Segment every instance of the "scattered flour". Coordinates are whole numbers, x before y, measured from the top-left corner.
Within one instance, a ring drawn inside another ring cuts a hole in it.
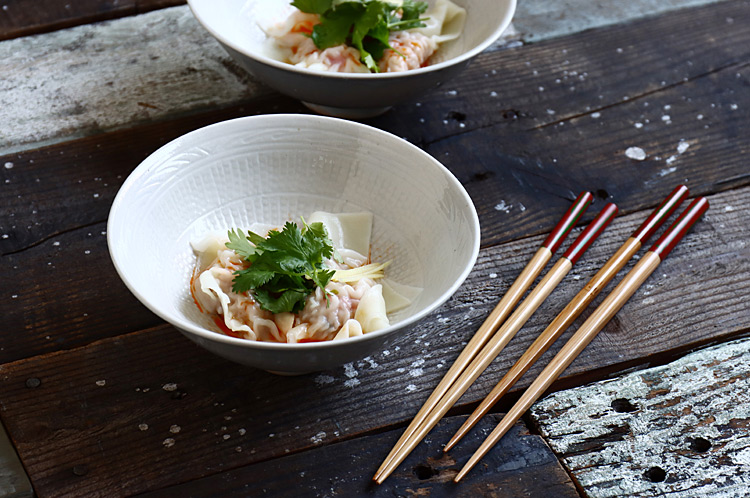
[[[322,375],[318,375],[315,379],[316,384],[321,385],[325,385],[333,383],[335,379],[331,376],[330,375],[320,374]]]
[[[313,444],[317,444],[321,443],[326,436],[326,432],[321,431],[314,436],[310,438],[310,440]]]
[[[645,160],[647,156],[645,152],[642,148],[638,147],[629,147],[625,152],[626,156],[631,159],[641,161]]]
[[[508,214],[513,206],[512,204],[508,204],[503,200],[502,199],[499,203],[494,206],[494,209],[498,211],[502,211]]]

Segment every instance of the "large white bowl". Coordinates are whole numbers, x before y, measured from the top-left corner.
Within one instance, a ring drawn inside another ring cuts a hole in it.
[[[196,343],[229,360],[271,371],[298,373],[327,369],[368,356],[445,302],[461,284],[475,263],[479,246],[479,223],[473,203],[458,180],[434,158],[402,139],[368,126],[335,118],[310,115],[265,115],[221,122],[184,135],[154,152],[132,172],[116,196],[109,217],[107,230],[110,254],[121,279],[141,302]],[[393,261],[386,272],[392,280],[425,289],[409,307],[391,316],[391,327],[358,337],[325,343],[285,344],[249,341],[223,335],[206,315],[199,312],[189,293],[189,281],[196,261],[189,243],[212,231],[249,226],[253,221],[279,225],[319,210],[334,212],[373,212],[372,261]]]
[[[265,33],[259,28],[259,22],[267,22],[288,6],[291,0],[187,0],[195,17],[241,66],[263,82],[282,93],[299,99],[318,112],[346,118],[361,118],[380,114],[395,104],[413,98],[454,77],[468,65],[471,59],[495,42],[509,25],[516,8],[516,0],[452,0],[467,10],[465,26],[460,37],[441,46],[433,58],[437,62],[426,67],[399,73],[359,74],[331,73],[301,68],[273,59],[268,52]]]

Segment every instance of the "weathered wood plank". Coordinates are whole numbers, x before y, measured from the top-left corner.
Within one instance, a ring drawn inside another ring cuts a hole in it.
[[[524,48],[522,58],[513,50],[482,56],[471,69],[466,85],[433,94],[421,105],[405,105],[370,123],[404,137],[423,147],[449,166],[465,184],[479,209],[485,245],[525,235],[542,233],[551,219],[547,212],[530,209],[540,197],[554,201],[549,207],[557,212],[581,189],[587,188],[615,201],[627,212],[652,206],[660,200],[661,191],[679,181],[687,181],[695,192],[706,193],[750,183],[747,173],[747,140],[742,131],[750,126],[748,114],[740,111],[750,104],[743,86],[749,69],[739,63],[750,45],[750,29],[734,27],[750,25],[744,1],[675,15],[672,19],[651,19],[626,28],[617,27]],[[36,184],[46,182],[45,172],[75,164],[74,183],[86,175],[102,179],[110,169],[124,176],[140,160],[169,139],[210,122],[257,112],[303,112],[300,104],[273,93],[246,101],[244,105],[144,126],[106,136],[101,135],[36,152],[0,156],[0,164],[15,166],[12,170],[0,168],[2,206],[8,206],[10,216],[0,229],[8,238],[0,239],[0,252],[12,252],[49,237],[52,231],[68,230],[81,225],[79,220],[89,212],[88,222],[103,221],[102,198],[88,197],[98,192],[86,191],[82,198],[60,193],[75,203],[74,209],[44,211],[52,196],[42,197]],[[604,64],[622,45],[629,48],[618,56],[624,68],[672,78],[666,88],[637,88],[639,79]],[[583,104],[569,98],[572,70],[559,68],[564,62],[590,74],[576,85]],[[632,146],[641,147],[649,158],[636,162],[624,153]],[[492,67],[508,65],[510,71],[487,78]],[[644,40],[663,38],[658,54]],[[716,41],[713,31],[728,26],[733,30]],[[687,22],[701,23],[708,27],[692,26],[686,39],[681,35]],[[698,68],[695,73],[674,73],[678,68]],[[107,196],[113,195],[117,181],[109,181]],[[585,105],[603,99],[606,109]],[[28,211],[28,205],[37,201],[42,209]],[[735,22],[726,26],[727,17],[740,14]],[[651,64],[641,64],[642,54],[648,54]],[[536,92],[537,85],[545,85],[546,91]],[[566,84],[552,82],[562,76]],[[623,103],[623,93],[633,97]],[[497,89],[498,98],[487,97]],[[465,153],[449,155],[458,148]],[[587,147],[569,146],[585,142]]]
[[[645,17],[662,14],[680,9],[715,3],[711,0],[670,0],[654,2],[647,0],[634,0],[626,2],[606,2],[598,1],[593,3],[589,1],[566,0],[551,2],[544,0],[520,0],[518,7],[518,14],[514,19],[514,27],[524,42],[536,42],[546,39],[562,36],[589,29],[624,23]]]
[[[591,9],[589,1],[569,0],[552,4],[543,0],[525,0],[518,5],[516,14],[517,36],[522,40],[530,42],[571,34],[580,31],[613,24],[683,8],[713,3],[720,0],[672,0],[664,2],[654,2],[650,0],[639,0],[626,3],[599,1],[596,9]],[[79,0],[73,4],[52,0],[17,0],[0,8],[0,40],[40,33],[68,27],[146,12],[166,7],[184,4],[184,0]]]
[[[532,407],[531,414],[552,447],[561,457],[589,497],[646,496],[691,497],[695,496],[746,497],[750,487],[750,439],[746,436],[750,419],[750,340],[744,339],[692,353],[670,364],[629,374],[619,378],[552,394]]]
[[[138,16],[0,43],[0,70],[5,76],[0,82],[0,105],[8,117],[0,127],[0,155],[140,123],[157,121],[185,113],[236,104],[250,98],[268,95],[270,90],[258,84],[238,67],[210,36],[194,20],[186,7],[180,6]],[[546,75],[575,69],[579,76],[587,72],[594,75],[594,68],[562,67],[566,57],[560,56],[552,68],[537,67],[538,75],[519,72],[515,65],[519,58],[514,51],[498,59],[490,58],[486,67],[468,74],[487,74],[495,85],[481,93],[485,97],[494,91],[509,97],[520,90],[522,95],[542,85]],[[745,2],[729,1],[709,8],[675,12],[673,25],[685,33],[683,52],[689,53],[702,37],[686,37],[693,31],[680,28],[694,18],[698,34],[709,26],[706,16],[737,19],[720,37],[713,37],[710,46],[721,45],[741,53],[746,51],[747,40],[733,40],[733,32],[743,30]],[[672,70],[659,71],[640,60],[637,65],[622,67],[621,75],[630,75],[629,81],[641,81],[638,74],[650,74],[655,82],[677,83]],[[562,110],[547,102],[548,94],[533,97],[532,102],[538,103],[538,125],[554,121],[545,109]],[[631,37],[621,46],[638,54],[647,41],[644,37]],[[503,122],[502,111],[484,105],[489,114],[484,124]],[[620,93],[612,100],[595,101],[590,104],[601,108],[618,102],[626,94]],[[515,105],[498,108],[511,117],[519,102],[516,94],[511,100]],[[470,130],[474,121],[452,123],[455,119],[446,119],[457,127],[462,123],[467,129],[455,129],[453,133]],[[483,77],[466,77],[465,81],[483,82]],[[598,24],[575,23],[579,30]],[[606,69],[611,72],[610,55],[606,54]],[[431,92],[438,99],[444,99],[441,93]],[[601,9],[618,3],[608,1]],[[524,13],[519,11],[517,18],[522,21]],[[638,87],[630,95],[644,91]],[[503,75],[512,76],[510,84]]]
[[[470,68],[466,81],[432,94],[420,105],[408,104],[370,122],[426,148],[457,174],[476,203],[482,224],[485,246],[525,235],[544,233],[553,217],[584,187],[618,203],[625,213],[655,205],[664,191],[679,181],[687,181],[695,193],[708,193],[749,183],[745,129],[750,126],[748,114],[741,111],[750,104],[743,86],[748,78],[747,51],[750,46],[750,21],[746,2],[727,2],[711,8],[681,12],[667,19],[653,19],[531,46],[484,55]],[[13,252],[67,230],[104,220],[107,206],[101,201],[111,198],[122,179],[111,179],[110,170],[124,176],[137,162],[171,138],[210,122],[257,112],[304,112],[299,103],[272,93],[264,97],[250,98],[240,105],[76,141],[38,151],[1,156],[0,163],[14,168],[0,168],[0,209],[8,208],[8,216],[0,216],[0,252]],[[76,166],[62,173],[70,183],[82,180],[89,187],[79,192],[77,183],[72,183],[73,191],[51,194],[38,188],[52,178],[56,188],[60,180],[47,171],[61,171],[72,163]],[[626,71],[654,74],[645,81],[669,77],[666,87],[642,88]],[[582,99],[569,99],[573,71],[585,71],[589,75],[575,86]],[[649,155],[643,162],[631,159],[624,153],[635,145]],[[615,55],[622,60],[623,70],[614,71],[605,62]],[[109,178],[107,192],[85,178]],[[655,54],[648,40],[659,39],[661,51]],[[483,79],[499,66],[510,69]],[[725,30],[725,36],[713,37],[715,29]],[[538,199],[544,199],[545,210],[537,210]],[[649,64],[641,64],[641,53],[649,56]],[[40,209],[27,209],[36,202]],[[628,48],[618,55],[617,47]],[[552,116],[545,109],[557,109]]]
[[[398,338],[381,352],[329,372],[285,378],[234,365],[204,352],[166,325],[92,343],[87,346],[4,364],[0,381],[0,415],[37,490],[54,494],[74,490],[86,494],[98,489],[144,489],[145,482],[154,489],[307,450],[319,444],[345,440],[410,419],[458,353],[463,341],[473,333],[542,239],[533,237],[485,250],[465,286],[435,314]],[[750,284],[750,258],[744,237],[748,225],[739,207],[750,203],[750,188],[711,196],[712,209],[574,364],[554,389],[585,373],[588,379],[602,378],[608,371],[659,360],[660,356],[748,332],[750,324],[746,303]],[[471,403],[483,396],[540,331],[645,217],[645,212],[618,218],[560,287],[460,402]],[[81,320],[81,327],[112,317],[106,308],[90,310],[95,316]],[[431,439],[432,450],[442,442]],[[524,378],[517,388],[529,384]],[[52,340],[59,338],[50,328]]]
[[[73,26],[126,16],[174,5],[183,4],[184,0],[78,0],[74,2],[62,2],[58,0],[16,0],[3,4],[0,8],[0,40],[41,33]]]
[[[399,471],[379,486],[370,481],[382,455],[387,453],[400,435],[398,430],[321,447],[300,454],[260,463],[146,494],[144,498],[177,496],[186,497],[266,495],[271,496],[383,497],[387,496],[474,497],[532,497],[547,496],[575,498],[579,496],[571,480],[541,438],[530,434],[518,423],[492,456],[486,460],[476,473],[456,487],[451,481],[457,470],[470,456],[470,451],[459,451],[446,455],[435,445],[421,446],[407,458]],[[431,438],[441,441],[449,437],[463,422],[464,417],[451,417],[442,420],[433,432]],[[479,426],[480,437],[484,437],[500,418],[493,414]]]

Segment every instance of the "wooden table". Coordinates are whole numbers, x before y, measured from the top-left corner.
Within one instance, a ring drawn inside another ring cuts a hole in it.
[[[366,123],[405,138],[440,160],[461,180],[477,206],[482,229],[482,250],[472,274],[452,299],[386,350],[335,370],[296,377],[280,377],[233,364],[204,352],[139,304],[117,277],[107,252],[106,223],[110,203],[127,174],[152,151],[183,133],[220,120],[253,114],[310,111],[260,84],[234,64],[178,0],[104,1],[6,0],[0,3],[0,296],[3,337],[0,347],[0,416],[7,433],[0,484],[3,496],[368,496],[747,496],[750,463],[750,340],[750,250],[748,246],[750,190],[750,4],[747,0],[654,2],[521,0],[510,34],[476,59],[461,78]],[[669,191],[684,181],[695,195],[707,195],[713,207],[672,254],[541,400],[459,486],[450,480],[492,426],[561,345],[554,346],[471,437],[445,456],[441,449],[448,436],[535,337]],[[582,222],[589,222],[606,200],[618,203],[622,213],[449,415],[381,487],[370,478],[405,426],[578,191],[594,191],[596,200]],[[625,154],[631,146],[645,151],[644,161]]]

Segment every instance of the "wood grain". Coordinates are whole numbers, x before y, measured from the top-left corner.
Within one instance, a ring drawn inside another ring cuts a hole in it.
[[[93,23],[175,5],[183,4],[185,0],[77,0],[73,2],[62,2],[54,0],[14,0],[3,5],[0,11],[0,40],[42,33],[88,23]]]
[[[462,347],[539,244],[543,237],[533,237],[483,250],[478,264],[460,291],[433,315],[399,337],[381,351],[362,360],[330,371],[299,377],[280,377],[226,362],[203,351],[166,325],[105,339],[86,346],[4,364],[0,387],[0,415],[38,492],[51,494],[76,491],[83,494],[118,489],[158,488],[279,457],[399,425],[411,418]],[[746,306],[750,276],[750,259],[745,238],[746,222],[738,208],[750,202],[749,188],[711,196],[712,209],[568,370],[554,388],[604,377],[611,371],[662,359],[667,355],[749,332],[750,322]],[[646,216],[647,212],[618,218],[552,296],[463,398],[461,404],[476,403],[555,315]],[[537,371],[535,366],[515,388],[523,388]],[[429,448],[438,448],[445,442],[429,438]],[[108,316],[105,309],[96,311],[94,322]],[[544,355],[538,365],[547,364]]]
[[[553,394],[535,405],[530,412],[543,434],[585,491],[585,496],[593,498],[624,496],[640,497],[655,496],[685,497],[700,496],[745,497],[750,486],[749,468],[750,440],[746,437],[750,414],[750,340],[745,339],[698,351],[667,365],[637,372],[615,379]]]
[[[242,71],[193,18],[186,7],[176,7],[97,25],[89,25],[32,38],[10,40],[0,44],[0,70],[6,77],[0,80],[0,104],[14,125],[0,128],[0,155],[142,123],[160,121],[183,114],[231,106],[272,92]],[[459,79],[425,95],[421,102],[399,106],[393,111],[408,119],[393,131],[420,144],[433,143],[437,138],[462,134],[477,128],[498,125],[511,131],[535,129],[577,116],[586,116],[621,104],[625,97],[632,99],[688,83],[748,61],[747,0],[733,0],[702,8],[688,9],[652,19],[580,33],[573,44],[567,37],[529,47],[512,44],[515,48],[482,54]],[[529,166],[555,158],[546,156],[525,159]],[[716,93],[734,93],[732,87],[722,91],[710,85],[712,99]],[[712,122],[717,110],[699,110]],[[658,153],[672,151],[676,144],[668,143]],[[643,116],[660,124],[661,115]],[[641,117],[630,116],[626,123],[630,126]],[[611,114],[614,124],[625,125]],[[678,113],[677,100],[670,102]],[[720,28],[722,37],[713,35]]]
[[[369,477],[375,469],[380,454],[386,452],[397,436],[397,430],[316,448],[307,452],[236,469],[218,475],[145,494],[144,498],[176,496],[187,497],[267,495],[272,496],[293,495],[297,497],[329,496],[352,497],[420,496],[441,497],[536,497],[545,495],[563,498],[578,498],[579,495],[569,477],[541,438],[529,434],[520,423],[472,478],[467,480],[458,488],[450,482],[458,466],[468,457],[468,453],[456,452],[447,457],[436,447],[423,447],[408,458],[400,470],[381,485],[374,484]],[[461,423],[462,417],[445,418],[436,428],[432,436],[443,440]],[[486,432],[497,419],[490,416],[480,429],[480,434]]]

